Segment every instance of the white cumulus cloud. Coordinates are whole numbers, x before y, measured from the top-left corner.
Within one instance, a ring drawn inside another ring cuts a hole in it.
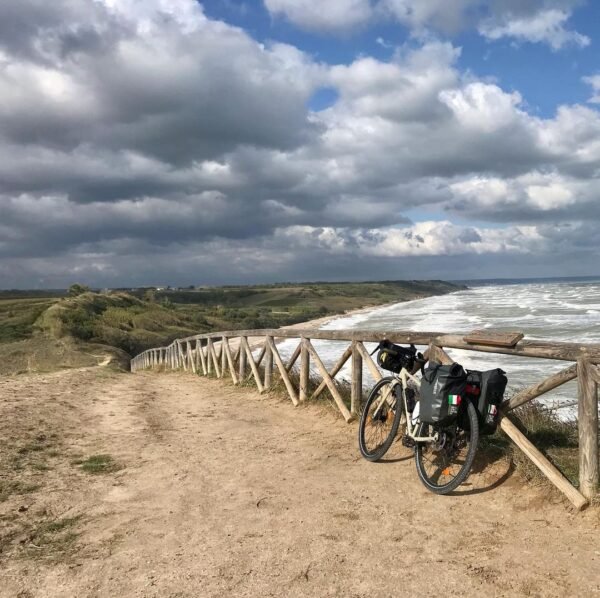
[[[556,9],[547,9],[528,15],[516,16],[509,13],[499,18],[491,18],[483,21],[479,26],[479,33],[490,40],[498,40],[505,37],[520,41],[535,43],[547,43],[553,50],[558,50],[567,45],[573,45],[581,47],[587,46],[592,42],[588,37],[566,27],[566,23],[570,17],[570,11]]]

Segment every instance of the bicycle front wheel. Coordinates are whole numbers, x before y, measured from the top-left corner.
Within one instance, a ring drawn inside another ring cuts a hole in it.
[[[396,386],[400,387],[398,380],[393,377],[386,377],[378,381],[372,389],[364,406],[359,423],[359,446],[362,456],[369,461],[376,461],[382,458],[391,446],[398,431],[403,411],[403,401],[396,397]]]
[[[477,449],[479,437],[479,425],[477,412],[473,404],[469,401],[467,405],[467,409],[465,421],[451,426],[441,427],[437,430],[440,436],[439,442],[418,442],[415,448],[415,457],[417,472],[422,482],[430,491],[441,495],[450,493],[466,480],[470,472]],[[435,428],[428,424],[422,424],[419,436],[428,436],[433,434]]]

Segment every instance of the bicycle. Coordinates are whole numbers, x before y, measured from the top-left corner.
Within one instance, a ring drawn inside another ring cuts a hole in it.
[[[393,375],[382,378],[372,388],[362,411],[359,426],[359,446],[362,456],[369,461],[379,461],[389,449],[400,431],[403,445],[414,449],[415,460],[418,476],[427,489],[437,494],[449,494],[468,478],[476,453],[479,437],[479,421],[476,408],[468,397],[459,405],[457,415],[449,421],[436,424],[421,422],[419,418],[420,404],[420,381],[414,374],[420,369],[422,373],[426,361],[412,343],[409,348],[398,346],[383,340],[373,352],[380,350],[379,364],[384,368],[392,371]],[[381,362],[382,349],[389,357],[387,365]]]

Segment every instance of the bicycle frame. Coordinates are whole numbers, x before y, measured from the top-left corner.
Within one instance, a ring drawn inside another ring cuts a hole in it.
[[[406,419],[406,435],[416,442],[435,442],[439,439],[437,431],[433,436],[418,436],[417,433],[420,426],[421,422],[412,423],[406,399],[406,390],[408,387],[408,381],[411,380],[416,384],[420,386],[420,381],[403,367],[399,374],[394,373],[392,377],[396,379],[402,388],[402,399],[404,403],[404,411],[403,415]],[[372,417],[375,417],[385,402],[393,409],[393,401],[389,401],[391,392],[389,390],[388,393],[382,396],[380,402],[376,407]]]

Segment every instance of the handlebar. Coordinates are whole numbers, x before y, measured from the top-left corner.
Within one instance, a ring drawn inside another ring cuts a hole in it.
[[[379,342],[377,346],[371,353],[372,356],[375,352],[384,348],[390,353],[394,355],[399,355],[400,353],[394,349],[392,343],[386,340],[384,340]],[[412,355],[415,361],[424,364],[427,360],[424,359],[422,353],[418,352],[414,344],[411,343],[409,347],[402,347],[405,351],[409,351]]]

